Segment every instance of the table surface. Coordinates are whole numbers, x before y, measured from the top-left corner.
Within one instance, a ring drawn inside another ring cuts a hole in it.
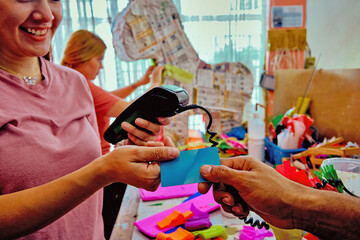
[[[119,212],[114,228],[111,235],[110,240],[144,240],[151,239],[139,231],[134,225],[134,221],[140,220],[176,206],[186,199],[187,197],[153,201],[149,201],[143,202],[140,197],[139,189],[128,185],[124,196],[122,205]],[[216,210],[210,214],[210,219],[213,225],[219,224],[225,227],[230,240],[239,239],[240,231],[244,225],[244,222],[235,217],[226,217],[222,215],[220,210]],[[161,203],[161,205],[156,205],[157,203]]]

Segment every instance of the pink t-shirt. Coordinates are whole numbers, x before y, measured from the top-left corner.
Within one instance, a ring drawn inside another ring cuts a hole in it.
[[[41,185],[58,178],[82,167],[101,155],[98,132],[92,98],[88,86],[84,77],[74,70],[54,64],[41,57],[41,68],[44,80],[34,86],[30,86],[20,79],[0,69],[0,190],[0,194],[6,194]],[[103,239],[103,223],[101,214],[102,204],[102,189],[65,215],[48,226],[36,232],[21,239],[61,239],[65,240],[74,239]]]
[[[104,154],[108,153],[110,149],[110,145],[104,138],[104,134],[106,130],[109,126],[110,118],[106,116],[106,115],[113,106],[118,102],[120,98],[106,91],[100,87],[96,86],[93,82],[89,81],[88,82],[94,101],[95,108],[101,143],[102,153],[103,154]]]

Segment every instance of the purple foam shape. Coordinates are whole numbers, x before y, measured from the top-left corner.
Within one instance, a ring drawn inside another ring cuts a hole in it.
[[[210,214],[206,212],[204,212],[200,210],[193,204],[191,204],[190,208],[191,209],[189,210],[193,212],[193,216],[188,220],[191,220],[205,218],[209,218],[210,216]]]
[[[198,219],[192,220],[189,219],[185,224],[185,229],[189,231],[193,231],[203,229],[207,229],[211,227],[212,225],[209,218],[202,218]]]
[[[189,218],[185,224],[185,229],[192,231],[201,229],[208,228],[212,226],[212,224],[210,221],[210,214],[203,212],[197,208],[193,203],[190,208],[190,209],[193,213],[193,215],[190,219]]]

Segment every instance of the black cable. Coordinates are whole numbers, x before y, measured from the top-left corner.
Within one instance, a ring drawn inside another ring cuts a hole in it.
[[[254,221],[254,219],[252,217],[248,218],[249,217],[241,218],[239,217],[240,220],[244,220],[245,225],[246,224],[248,224],[252,227],[258,227],[259,229],[266,228],[264,229],[269,230],[270,226],[265,221],[261,221],[261,223],[258,219]]]
[[[218,145],[218,144],[219,143],[212,139],[218,134],[216,132],[212,132],[211,133],[210,128],[212,124],[212,117],[209,111],[205,108],[199,105],[193,104],[191,104],[180,108],[178,112],[176,113],[180,113],[183,112],[187,110],[193,109],[197,109],[197,108],[201,109],[206,112],[209,118],[209,121],[206,130],[209,135],[210,135],[208,140],[212,143],[212,146],[210,147],[214,147]]]
[[[227,193],[228,191],[233,197],[236,203],[237,203],[241,204],[244,210],[244,212],[248,211],[249,212],[248,216],[244,217],[239,217],[239,219],[244,221],[245,224],[249,224],[253,227],[257,227],[260,229],[264,228],[263,227],[267,230],[269,230],[270,226],[258,215],[254,212],[250,211],[249,210],[247,203],[241,198],[237,190],[232,186],[224,184]],[[254,218],[256,219],[254,222]]]

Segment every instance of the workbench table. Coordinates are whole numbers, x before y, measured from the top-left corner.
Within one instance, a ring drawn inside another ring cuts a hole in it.
[[[178,205],[188,197],[143,202],[140,197],[139,189],[128,185],[124,196],[123,200],[110,240],[145,240],[150,239],[141,232],[134,226],[134,222],[153,215]],[[226,227],[226,232],[231,240],[239,238],[240,231],[244,225],[244,222],[235,217],[231,218],[226,217],[221,214],[220,210],[216,210],[210,214],[210,219],[213,225],[219,224]]]

